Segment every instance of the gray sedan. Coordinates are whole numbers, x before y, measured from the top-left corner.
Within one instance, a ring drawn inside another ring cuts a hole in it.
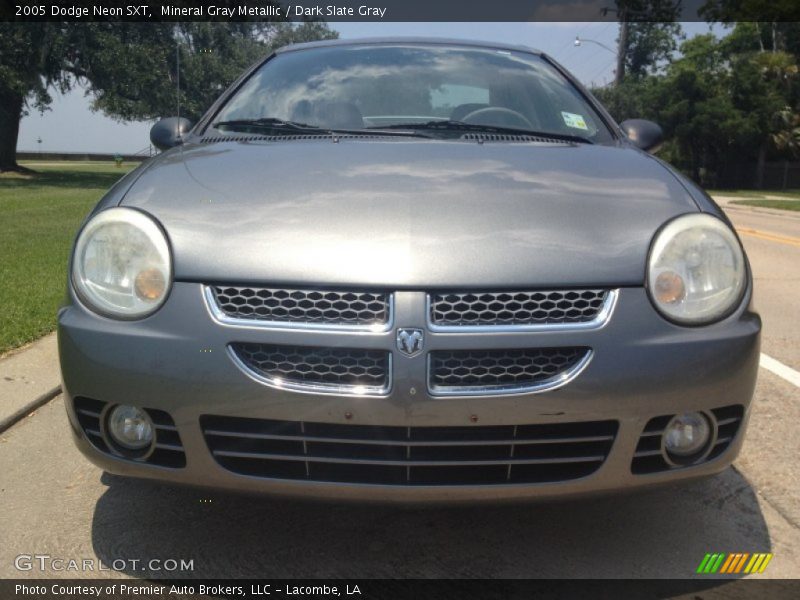
[[[662,137],[656,124],[636,119],[618,125],[588,92],[547,55],[522,47],[448,40],[385,39],[312,43],[281,49],[247,71],[195,125],[174,117],[156,123],[150,138],[165,151],[126,176],[105,195],[80,228],[71,258],[68,297],[59,314],[59,344],[69,420],[77,445],[90,460],[111,473],[226,489],[331,498],[400,501],[471,501],[558,496],[627,489],[711,475],[728,467],[741,448],[758,367],[760,319],[751,306],[752,280],[742,246],[724,214],[702,190],[652,154]]]

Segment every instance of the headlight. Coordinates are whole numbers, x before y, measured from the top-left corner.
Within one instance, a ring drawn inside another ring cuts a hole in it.
[[[108,316],[125,319],[141,318],[157,310],[167,297],[172,282],[172,272],[169,248],[165,235],[155,221],[143,213],[129,208],[112,208],[99,213],[88,222],[81,232],[76,242],[72,265],[72,282],[81,299],[94,311]]]
[[[721,219],[705,214],[691,214],[674,219],[663,228],[653,242],[649,258],[647,283],[650,295],[656,308],[668,318],[683,324],[700,324],[713,322],[728,314],[741,300],[746,281],[746,271],[744,257],[740,244],[731,229]]]

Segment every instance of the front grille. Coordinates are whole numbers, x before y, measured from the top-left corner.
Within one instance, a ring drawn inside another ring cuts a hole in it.
[[[637,474],[655,473],[680,468],[687,465],[674,465],[667,462],[661,449],[662,437],[667,425],[674,415],[663,415],[649,420],[645,427],[637,445],[631,467],[632,473]],[[717,435],[713,445],[705,456],[691,464],[699,464],[713,459],[721,455],[730,445],[738,433],[743,418],[744,412],[742,405],[733,405],[711,410],[717,426]]]
[[[348,391],[367,393],[384,392],[388,390],[390,379],[390,355],[387,351],[329,347],[311,347],[250,343],[234,343],[229,348],[245,368],[264,379],[266,383],[280,387],[297,387],[342,389]]]
[[[433,328],[455,328],[508,326],[513,327],[534,327],[592,323],[600,318],[604,308],[613,298],[612,292],[600,289],[577,290],[484,292],[440,292],[429,294],[429,320]]]
[[[266,287],[211,286],[214,305],[225,317],[253,322],[260,321],[297,326],[307,325],[316,326],[355,327],[380,330],[388,327],[391,315],[390,295],[384,292],[312,290]]]
[[[179,434],[172,418],[168,413],[160,410],[145,408],[153,423],[155,430],[155,447],[150,454],[136,461],[165,467],[178,468],[185,467],[186,463],[185,453]],[[102,432],[101,420],[103,416],[103,412],[108,403],[83,397],[76,397],[73,402],[79,424],[92,445],[98,450],[106,454],[117,456],[111,449]]]
[[[591,475],[602,465],[611,450],[618,428],[617,421],[495,426],[418,427],[353,425],[269,420],[203,415],[199,421],[210,451],[219,464],[230,471],[243,475],[279,479],[390,485],[484,485],[512,483],[544,483],[570,480]]]
[[[579,364],[585,364],[590,355],[590,349],[581,347],[490,350],[462,350],[432,351],[429,356],[429,388],[432,393],[480,393],[525,391],[564,382]]]

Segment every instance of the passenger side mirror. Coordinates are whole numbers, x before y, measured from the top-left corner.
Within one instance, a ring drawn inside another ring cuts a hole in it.
[[[659,149],[663,141],[663,132],[660,126],[652,121],[641,119],[630,119],[619,124],[628,137],[638,148],[651,153],[656,153]]]
[[[192,129],[193,125],[188,119],[177,117],[168,117],[160,120],[154,124],[150,131],[150,139],[153,145],[162,151],[174,147],[183,143],[183,137]]]

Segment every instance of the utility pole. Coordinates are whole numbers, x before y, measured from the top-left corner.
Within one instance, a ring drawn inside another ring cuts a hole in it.
[[[617,60],[617,66],[614,84],[616,86],[623,82],[625,74],[625,66],[628,47],[629,29],[629,17],[639,21],[654,21],[668,17],[678,19],[681,14],[681,0],[676,0],[670,5],[659,6],[655,9],[651,3],[648,8],[638,10],[628,8],[629,0],[616,0],[616,8],[606,7],[601,9],[601,13],[604,17],[610,12],[616,13],[620,25],[618,41]]]
[[[629,12],[626,0],[617,0],[617,8],[606,7],[601,9],[601,13],[604,17],[610,12],[616,13],[620,26],[617,51],[617,65],[615,75],[614,85],[617,86],[622,83],[625,73],[625,62],[627,53],[628,41],[628,20]]]
[[[620,21],[620,28],[618,41],[617,62],[614,85],[617,86],[621,84],[624,78],[625,70],[625,61],[627,52],[628,40],[628,26],[626,10],[624,8],[618,13]]]

